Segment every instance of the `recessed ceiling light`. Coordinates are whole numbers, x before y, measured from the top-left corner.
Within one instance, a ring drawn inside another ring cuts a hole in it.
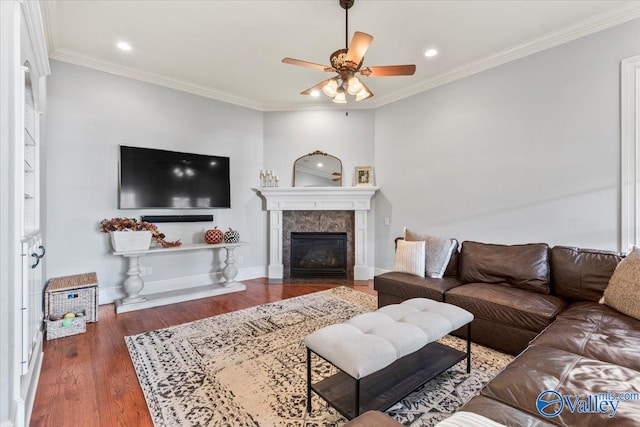
[[[309,94],[314,97],[319,97],[320,95],[320,91],[316,90],[313,91]]]
[[[425,52],[425,56],[428,57],[432,57],[436,55],[437,55],[438,51],[435,49],[429,49]]]
[[[131,51],[132,49],[131,45],[129,43],[125,42],[118,42],[116,46],[120,49],[124,51]]]

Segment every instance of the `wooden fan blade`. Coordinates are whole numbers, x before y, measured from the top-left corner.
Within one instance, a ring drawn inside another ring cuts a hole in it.
[[[325,71],[333,72],[335,70],[331,67],[306,61],[286,57],[282,59],[283,63],[311,68],[320,70]]]
[[[302,95],[309,95],[314,91],[319,90],[317,91],[322,90],[322,87],[331,79],[327,79],[319,83],[314,86],[307,89],[301,92]]]
[[[400,76],[405,75],[413,75],[417,67],[413,64],[410,65],[401,65],[379,66],[367,67],[360,70],[361,74],[368,77]]]
[[[365,33],[359,32],[355,32],[350,45],[348,51],[346,55],[346,61],[350,61],[357,65],[361,62],[364,55],[367,50],[373,39],[371,35]]]

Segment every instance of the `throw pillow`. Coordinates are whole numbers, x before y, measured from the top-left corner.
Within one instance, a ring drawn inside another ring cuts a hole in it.
[[[405,227],[404,232],[404,237],[405,241],[425,241],[425,257],[426,275],[433,278],[442,278],[452,255],[453,251],[457,244],[456,239],[443,238],[419,233],[412,231]]]
[[[395,261],[394,271],[407,273],[421,277],[424,277],[425,273],[425,241],[415,242],[410,242],[399,240],[396,251],[396,263]]]
[[[634,247],[630,253],[619,263],[614,272],[604,293],[604,303],[616,310],[627,315],[640,320],[640,248]]]

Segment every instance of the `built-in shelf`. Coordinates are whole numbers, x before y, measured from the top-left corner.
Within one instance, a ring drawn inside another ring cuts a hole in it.
[[[25,131],[24,136],[25,134],[24,142],[26,146],[35,146],[36,144],[36,143],[32,134],[25,129]]]
[[[39,228],[39,167],[38,163],[39,153],[39,114],[33,107],[32,103],[34,102],[30,87],[28,87],[25,94],[24,115],[24,132],[23,151],[22,155],[23,159],[23,191],[24,195],[23,208],[23,234]]]

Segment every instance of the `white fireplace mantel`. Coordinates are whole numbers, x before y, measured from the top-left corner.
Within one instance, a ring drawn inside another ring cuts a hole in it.
[[[379,187],[268,187],[254,189],[263,196],[266,202],[266,208],[269,213],[269,260],[268,275],[269,279],[283,279],[283,261],[282,257],[283,245],[282,212],[296,210],[354,210],[355,227],[354,232],[354,280],[368,280],[370,276],[370,269],[367,264],[367,238],[368,232],[367,213],[371,208],[371,199]]]

